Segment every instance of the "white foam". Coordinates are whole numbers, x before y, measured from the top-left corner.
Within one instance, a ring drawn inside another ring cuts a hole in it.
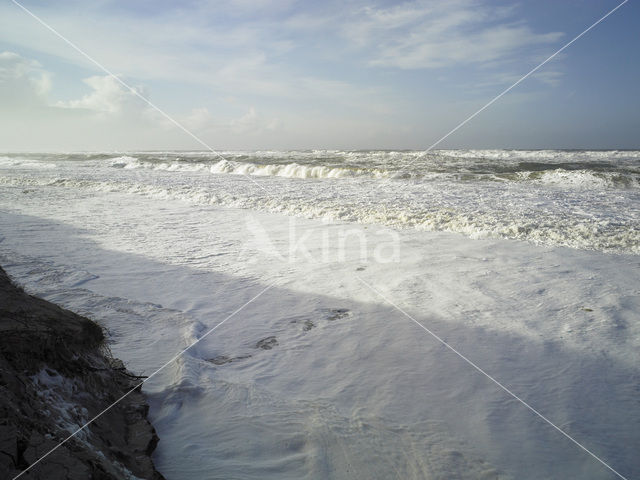
[[[130,156],[126,155],[115,157],[109,160],[109,164],[114,167],[119,168],[130,168],[141,165],[141,162],[135,157]]]
[[[174,172],[185,172],[208,171],[215,174],[227,174],[265,176],[273,176],[304,179],[313,178],[317,179],[324,178],[342,178],[362,176],[367,176],[373,178],[385,178],[389,176],[388,172],[382,171],[376,169],[327,167],[322,165],[305,165],[297,163],[277,164],[258,164],[250,162],[241,162],[223,159],[212,164],[208,163],[157,161],[145,161],[135,157],[121,156],[111,160],[110,165],[117,168],[158,170]]]
[[[112,335],[114,353],[148,374],[239,307],[273,282],[277,284],[211,334],[162,374],[163,384],[150,389],[151,418],[161,438],[154,460],[168,479],[199,479],[213,471],[225,478],[257,477],[269,479],[347,477],[368,478],[568,478],[580,471],[599,478],[607,470],[371,291],[360,280],[370,284],[625,474],[637,470],[638,418],[640,412],[632,379],[638,363],[639,338],[636,259],[575,250],[538,248],[520,242],[472,241],[458,235],[400,231],[401,254],[396,262],[380,263],[346,255],[349,260],[320,264],[303,258],[291,265],[246,247],[246,217],[253,218],[277,247],[292,241],[289,219],[282,216],[212,207],[113,192],[43,186],[31,194],[3,186],[2,209],[19,209],[25,216],[1,214],[0,255],[11,273],[53,299],[102,321]],[[357,231],[370,242],[378,237],[378,228],[302,220],[297,225],[312,250],[342,231]],[[256,341],[275,335],[280,343],[271,350],[256,349]],[[237,359],[221,366],[207,360],[223,354]],[[331,314],[333,308],[349,309],[348,316],[336,320]],[[76,288],[77,278],[93,278]],[[314,324],[310,330],[303,329],[306,319]],[[357,242],[344,248],[357,251]],[[31,260],[15,253],[28,252]]]
[[[549,170],[542,172],[525,172],[519,173],[522,179],[546,184],[572,188],[604,189],[609,188],[615,188],[620,186],[621,180],[618,175],[608,172],[603,173],[586,170],[567,170],[561,169]],[[628,178],[628,182],[633,185],[637,186],[637,179]]]
[[[58,166],[54,163],[46,161],[40,161],[35,159],[29,158],[16,157],[0,156],[0,168],[15,168],[38,169],[53,169]]]
[[[640,152],[471,150],[430,152],[426,157],[420,152],[398,152],[378,151],[352,152],[319,150],[288,152],[271,151],[251,152],[222,152],[227,159],[223,160],[209,152],[139,152],[113,156],[102,154],[75,155],[65,162],[64,155],[22,155],[20,161],[54,158],[59,165],[54,176],[46,169],[17,170],[5,167],[0,182],[18,187],[44,185],[67,188],[71,190],[133,193],[161,199],[173,199],[199,205],[217,205],[300,216],[426,230],[458,232],[473,238],[509,238],[547,245],[557,245],[614,252],[639,253],[640,195]],[[241,177],[251,175],[253,182]]]
[[[39,396],[43,398],[53,412],[47,411],[47,416],[53,413],[57,420],[58,426],[70,433],[74,433],[88,421],[88,411],[84,408],[79,408],[72,402],[72,398],[80,392],[87,388],[76,380],[71,380],[65,377],[55,370],[43,369],[31,377]],[[78,438],[87,441],[88,431],[84,430],[77,434]]]
[[[275,281],[275,285],[144,386],[151,403],[151,417],[162,439],[154,459],[167,478],[199,479],[213,471],[226,478],[325,478],[333,476],[372,478],[501,478],[566,478],[577,475],[597,477],[609,473],[594,460],[425,333],[362,283],[367,282],[624,473],[637,471],[638,405],[633,383],[640,350],[637,256],[606,255],[577,249],[640,253],[639,192],[598,185],[601,172],[527,170],[527,179],[480,180],[476,160],[434,156],[412,170],[432,168],[435,161],[451,162],[429,181],[405,180],[381,182],[370,176],[314,177],[291,166],[336,168],[347,158],[350,171],[365,167],[388,171],[389,162],[408,162],[417,156],[411,152],[321,152],[229,154],[228,173],[212,174],[211,167],[220,162],[207,153],[136,153],[60,160],[58,171],[3,169],[0,178],[0,255],[9,272],[49,299],[100,321],[110,332],[111,349],[137,373],[149,374]],[[373,255],[363,259],[357,240],[364,238],[373,250],[381,245],[380,232],[399,240],[398,262],[377,263]],[[69,408],[53,394],[64,389],[48,378],[42,378],[42,390],[59,408]],[[286,253],[299,242],[312,253],[287,263]],[[263,190],[234,171],[248,164]],[[275,335],[280,343],[270,351],[257,348],[257,341]],[[288,218],[281,214],[341,220],[336,224]],[[493,237],[575,248],[542,248],[523,242],[486,239]],[[253,246],[248,219],[263,229]],[[208,360],[220,355],[236,359],[222,366]],[[348,308],[348,317],[335,319],[331,311]],[[419,230],[446,230],[482,240],[446,233],[426,233]],[[390,230],[346,222],[391,225]]]
[[[389,173],[374,169],[353,169],[319,166],[301,165],[297,163],[260,165],[248,162],[237,162],[225,160],[221,160],[210,168],[211,173],[228,173],[241,175],[274,176],[305,179],[310,178],[318,179],[323,178],[341,178],[361,176],[368,176],[374,178],[386,178]]]
[[[580,152],[545,150],[541,151],[481,150],[443,150],[423,154],[419,152],[396,152],[378,151],[356,152],[327,151],[263,152],[222,152],[219,156],[204,152],[138,154],[134,156],[122,156],[112,159],[108,165],[119,168],[153,170],[173,172],[210,172],[216,174],[227,174],[261,176],[272,176],[301,179],[333,179],[366,178],[382,180],[434,181],[451,180],[461,182],[499,181],[507,183],[516,181],[542,183],[573,188],[579,187],[612,188],[640,188],[640,169],[637,165],[640,152],[615,151],[609,152]],[[581,169],[574,168],[580,164],[585,166]]]
[[[546,149],[538,150],[482,149],[472,149],[468,150],[437,150],[433,152],[455,158],[481,158],[497,160],[548,160],[573,161],[577,159],[581,161],[595,161],[604,159],[619,158],[628,159],[626,158],[640,159],[640,151],[636,150],[553,150]]]
[[[377,190],[366,192],[356,183],[352,192],[341,189],[340,193],[328,195],[323,185],[306,185],[304,191],[297,191],[295,195],[277,195],[278,190],[282,185],[268,185],[264,192],[243,184],[212,186],[150,184],[143,182],[98,181],[68,178],[30,178],[0,176],[0,184],[22,186],[49,186],[91,191],[131,193],[159,199],[173,199],[196,205],[215,205],[280,213],[303,217],[384,225],[399,228],[412,228],[429,231],[445,231],[461,233],[472,238],[504,238],[528,241],[538,244],[597,250],[618,253],[640,253],[640,228],[634,228],[639,223],[637,210],[630,210],[627,214],[616,210],[616,205],[600,198],[602,192],[589,192],[594,196],[592,200],[581,198],[582,193],[567,197],[564,192],[527,192],[497,188],[492,191],[483,188],[477,201],[460,203],[455,186],[445,191],[441,186],[425,191],[410,191],[396,199],[397,187],[391,184],[391,191]],[[588,203],[596,200],[612,212],[594,212]],[[534,202],[545,205],[544,209],[532,210]],[[580,201],[587,213],[580,213],[576,200]]]

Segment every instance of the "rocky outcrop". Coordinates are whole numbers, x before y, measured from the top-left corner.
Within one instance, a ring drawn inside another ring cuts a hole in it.
[[[50,303],[27,294],[12,284],[4,271],[0,267],[0,478],[12,479],[31,466],[20,478],[29,479],[97,479],[102,480],[135,478],[160,480],[164,478],[153,467],[151,455],[159,439],[147,418],[148,406],[139,387],[141,380],[125,370],[122,363],[112,358],[105,349],[103,330],[94,322]],[[137,388],[96,420],[38,463],[38,459],[59,444],[87,422],[136,386]]]

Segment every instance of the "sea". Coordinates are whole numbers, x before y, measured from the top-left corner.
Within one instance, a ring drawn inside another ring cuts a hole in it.
[[[443,479],[636,478],[640,473],[640,255],[640,150],[489,150],[457,149],[424,152],[379,150],[227,151],[169,151],[0,153],[0,264],[24,289],[98,321],[108,334],[110,350],[135,372],[149,377],[143,387],[151,406],[150,417],[161,439],[153,458],[166,479]]]
[[[135,193],[153,197],[169,197],[194,203],[282,213],[305,217],[385,225],[400,228],[456,232],[474,238],[488,237],[517,239],[534,243],[616,252],[640,253],[640,151],[524,150],[440,150],[427,153],[411,151],[348,151],[314,150],[310,151],[201,152],[159,152],[56,154],[13,154],[0,156],[1,182],[6,185],[51,186],[69,189]]]

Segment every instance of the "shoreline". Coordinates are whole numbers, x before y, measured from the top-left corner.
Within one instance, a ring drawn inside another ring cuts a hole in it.
[[[155,430],[147,418],[149,406],[139,387],[92,423],[37,464],[38,459],[135,386],[140,380],[125,369],[121,361],[112,357],[105,346],[105,337],[101,327],[92,321],[44,300],[27,294],[13,283],[0,266],[0,408],[0,473],[3,478],[14,478],[33,465],[24,478],[41,479],[74,479],[99,478],[103,479],[138,478],[161,480],[165,478],[155,469],[151,456],[159,440]]]

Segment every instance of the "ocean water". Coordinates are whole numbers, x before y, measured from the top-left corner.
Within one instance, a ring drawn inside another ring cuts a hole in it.
[[[0,263],[26,290],[99,321],[108,331],[111,351],[136,372],[147,375],[168,364],[144,386],[161,441],[153,457],[166,479],[443,479],[636,478],[640,470],[637,448],[640,443],[640,240],[640,151],[583,151],[441,150],[433,153],[375,151],[219,152],[37,153],[0,155]],[[417,325],[409,316],[429,329],[586,448],[586,452]],[[198,339],[198,344],[170,363],[173,356]]]
[[[5,185],[28,186],[46,185],[75,190],[125,192],[160,198],[171,198],[203,205],[217,205],[315,218],[384,225],[400,228],[457,232],[473,238],[510,238],[539,244],[624,253],[640,253],[640,151],[496,150],[440,150],[428,153],[396,151],[306,151],[222,152],[218,154],[198,152],[135,152],[125,154],[10,154],[0,157],[0,182]]]

